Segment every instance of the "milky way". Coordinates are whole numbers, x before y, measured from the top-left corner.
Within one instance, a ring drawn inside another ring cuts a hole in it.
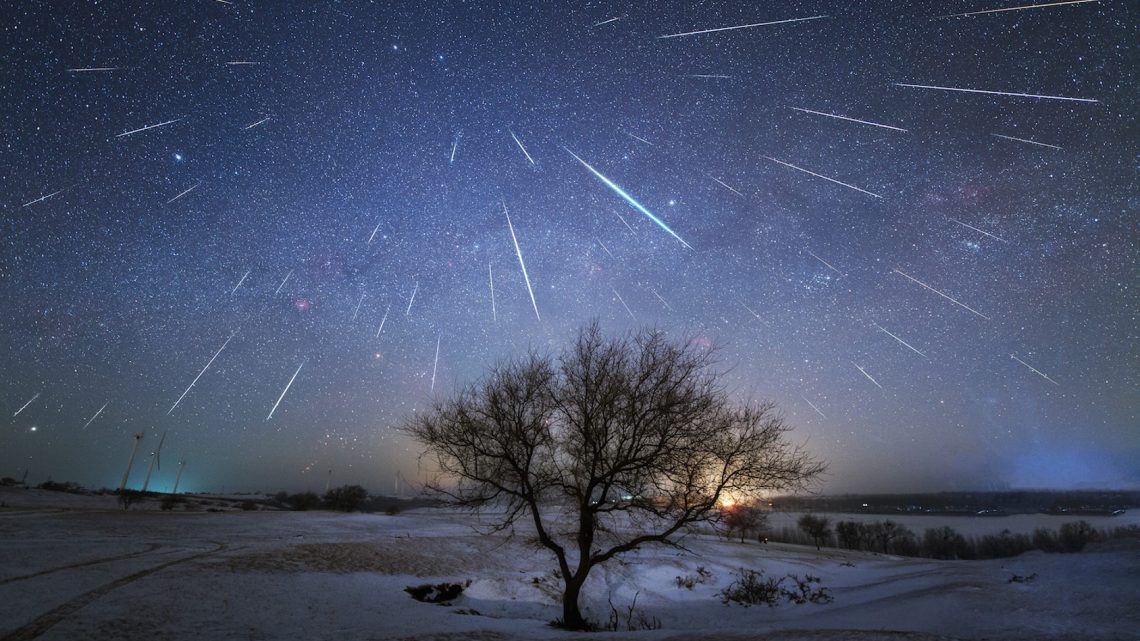
[[[117,487],[137,432],[144,432],[139,462],[167,435],[150,489],[169,490],[184,459],[180,490],[323,488],[327,478],[387,491],[397,474],[420,479],[416,446],[395,430],[405,417],[478,377],[492,362],[530,349],[557,350],[592,317],[614,334],[649,325],[717,349],[725,383],[735,398],[773,399],[796,430],[792,437],[832,464],[823,491],[1140,485],[1137,325],[1135,3],[1113,0],[1030,4],[1023,1],[606,3],[300,2],[202,1],[147,3],[20,3],[5,7],[4,90],[0,98],[0,411],[0,475]],[[142,484],[138,461],[129,484]]]

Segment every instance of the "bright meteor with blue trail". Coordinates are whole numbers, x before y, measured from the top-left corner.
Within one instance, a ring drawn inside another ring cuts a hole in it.
[[[694,249],[689,244],[676,233],[666,224],[619,186],[610,180],[581,158],[569,149],[564,147],[564,149],[611,189],[620,196],[632,207],[649,218],[660,227],[679,241],[687,248]]]

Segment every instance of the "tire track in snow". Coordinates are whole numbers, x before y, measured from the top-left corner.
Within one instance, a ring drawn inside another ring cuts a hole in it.
[[[147,554],[158,548],[160,544],[152,543],[144,550],[121,555],[90,560],[48,569],[33,573],[4,579],[0,581],[0,586],[17,581],[29,579],[57,572],[62,571],[133,558]]]
[[[174,565],[191,561],[218,553],[228,546],[224,543],[215,543],[216,548],[156,565],[112,581],[72,599],[40,616],[31,622],[1,637],[0,641],[30,641],[40,636],[61,621],[107,593]]]

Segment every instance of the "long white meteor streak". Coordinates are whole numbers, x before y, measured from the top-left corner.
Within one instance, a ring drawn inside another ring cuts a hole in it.
[[[172,198],[168,200],[165,204],[170,204],[181,198],[186,195],[198,188],[202,184],[200,182],[178,194]]]
[[[884,388],[869,374],[865,370],[865,369],[853,361],[851,361],[852,363],[866,378],[880,389]]]
[[[616,210],[612,211],[627,228],[630,232],[636,235],[636,231],[629,224]]]
[[[375,227],[368,240],[366,244],[371,244],[380,227],[383,222],[378,222]]]
[[[860,188],[814,172],[780,160],[766,156],[761,155],[761,157],[782,165],[808,174],[854,190],[871,196],[877,198],[883,198],[880,195]]]
[[[509,130],[512,137],[518,146],[522,151],[530,163],[534,166],[535,162],[528,152],[523,144],[519,139],[513,132]]]
[[[1098,103],[1099,100],[1058,96],[996,91],[961,88],[938,86],[933,86],[899,83],[891,83],[896,86],[925,89],[970,93],[1041,99],[1094,103]]]
[[[126,136],[148,130],[165,126],[182,120],[185,118],[181,117],[175,119],[163,122],[145,126],[140,128],[124,132],[116,135],[115,137],[121,137]]]
[[[231,297],[237,291],[244,282],[248,276],[251,272],[251,270],[247,270],[247,271],[238,282],[235,286],[231,292]]]
[[[1063,150],[1063,148],[1059,146],[1044,143],[1028,139],[993,133],[992,135],[999,138],[1045,147],[1058,150]]]
[[[564,147],[565,150],[599,179],[607,186],[621,197],[633,208],[649,218],[660,227],[684,245],[687,249],[694,249],[689,244],[672,230],[672,229],[619,186],[610,180],[581,158],[572,151]]]
[[[808,254],[827,267],[841,276],[843,276],[841,272],[829,263],[818,256],[809,250],[805,250]]]
[[[357,305],[352,316],[351,321],[355,321],[359,311],[361,305],[366,294],[362,293]]]
[[[66,70],[69,72],[79,73],[98,72],[105,72],[114,71],[120,69],[119,67],[95,67],[91,68],[70,68]]]
[[[406,316],[409,315],[418,289],[418,280],[415,284],[408,303],[405,314]]]
[[[590,27],[592,28],[615,22],[619,20],[623,17],[618,15],[617,17],[613,17],[594,24]]]
[[[13,417],[17,416],[40,396],[40,392],[38,392],[22,406],[13,414]]]
[[[600,245],[605,252],[612,258],[617,258],[613,254],[603,242],[599,239],[595,237],[596,242]]]
[[[862,120],[834,114],[796,107],[790,107],[791,109],[802,112],[843,120],[873,126],[903,132],[907,132],[909,130],[897,127],[869,121]]]
[[[673,311],[673,309],[670,305],[656,290],[651,288],[651,292],[658,298],[669,311]]]
[[[302,361],[277,400],[266,419],[267,421],[271,419],[277,408],[285,395],[290,388],[306,361]]]
[[[211,358],[191,383],[168,411],[167,415],[170,415],[173,411],[188,393],[200,378],[203,375],[218,356],[225,348],[237,332],[233,332],[226,340],[216,353]]]
[[[270,117],[266,117],[262,119],[243,128],[244,130],[248,130],[258,126],[270,120]]]
[[[1049,376],[1038,370],[1024,361],[1012,354],[1010,354],[1011,359],[1016,361],[1026,367],[1033,372],[1037,374],[1055,385],[1060,385],[1056,381],[1050,378]]]
[[[801,394],[801,399],[803,400],[814,410],[822,417],[825,419],[827,418],[825,414],[813,403]]]
[[[614,294],[630,316],[635,322],[637,319],[633,313],[620,295],[616,289],[612,289]]]
[[[22,208],[41,202],[61,193],[66,189],[61,189],[46,195],[44,195],[32,201],[23,204]]]
[[[379,326],[376,334],[376,338],[379,338],[380,335],[388,317],[391,308],[391,304],[389,303],[383,316],[381,322]]]
[[[686,74],[687,77],[702,79],[731,79],[733,76],[718,74]]]
[[[825,15],[818,15],[816,16],[788,19],[758,23],[708,29],[658,36],[657,39],[665,39],[710,33],[752,28],[780,24],[814,20],[829,17]]]
[[[1006,240],[993,234],[963,222],[953,218],[949,218],[949,220],[967,228],[993,238],[1002,242],[1008,243],[1010,242]]]
[[[453,144],[450,155],[449,163],[454,163],[458,142],[458,137],[456,137]]]
[[[1080,4],[1093,2],[1097,2],[1100,0],[1068,0],[1066,1],[1047,3],[995,9],[975,11],[963,13],[938,16],[932,19],[939,19],[996,13],[1042,8],[1058,6]]]
[[[712,175],[708,173],[708,177],[714,181],[727,189],[732,192],[742,197],[746,197],[744,194]]]
[[[262,64],[261,62],[249,61],[229,61],[224,64],[232,66],[245,66],[258,65]]]
[[[503,209],[507,219],[508,225],[512,239],[528,291],[537,319],[541,321],[533,291],[521,250],[519,246],[515,232],[506,207],[505,202],[503,202]]]
[[[874,326],[888,335],[898,342],[917,354],[929,360],[929,357],[896,335],[876,323],[872,322]]]
[[[85,423],[81,429],[85,429],[99,416],[109,403],[109,400]]]
[[[488,266],[489,286],[493,318],[493,322],[497,322],[497,313],[496,309],[494,285],[492,267],[490,262]]]
[[[741,305],[752,315],[757,319],[761,321],[765,320],[756,312],[741,300]]]
[[[440,347],[441,335],[437,335],[437,342],[433,367],[431,382],[431,386],[430,390],[434,393],[434,387],[436,379],[436,375],[438,366]]]
[[[279,286],[274,293],[275,295],[279,293],[284,286],[287,281],[290,277],[294,270],[290,269],[289,271],[282,281]]]
[[[891,271],[893,271],[948,300],[978,316],[986,320],[990,320],[990,317],[987,316],[942,292],[926,284],[919,280],[912,277],[896,268]]]

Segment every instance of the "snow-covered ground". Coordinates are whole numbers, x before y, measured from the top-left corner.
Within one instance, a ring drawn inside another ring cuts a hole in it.
[[[151,509],[121,511],[109,497],[84,497],[2,488],[0,516],[0,639],[84,640],[333,639],[511,640],[516,639],[763,639],[772,641],[926,639],[1140,639],[1140,548],[1117,543],[1098,551],[1072,555],[1031,554],[996,561],[946,562],[785,545],[730,542],[709,535],[686,538],[684,551],[652,546],[594,571],[584,604],[595,619],[608,619],[611,603],[623,614],[636,595],[638,612],[661,621],[661,630],[575,635],[546,625],[560,614],[550,556],[522,539],[476,533],[473,517],[444,510],[423,509],[392,516],[311,512],[163,512]],[[717,594],[742,566],[780,577],[787,573],[818,575],[834,597],[833,603],[746,607],[722,604]],[[449,606],[419,603],[403,591],[406,586],[434,582],[471,580],[471,586]],[[675,576],[695,575],[701,566],[712,576],[690,590],[676,585]],[[1029,583],[1010,583],[1012,576],[1037,577]]]

